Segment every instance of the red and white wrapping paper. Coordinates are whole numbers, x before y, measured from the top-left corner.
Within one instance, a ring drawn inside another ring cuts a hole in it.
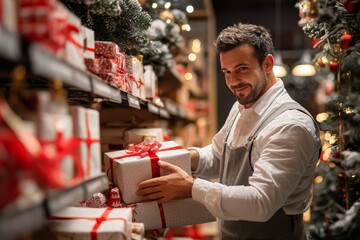
[[[143,142],[145,137],[153,137],[153,139],[159,142],[163,142],[164,140],[164,132],[162,128],[132,128],[134,129],[129,129],[125,131],[124,132],[124,143],[126,147],[129,144],[137,144]]]
[[[141,95],[143,94],[141,93],[145,91],[141,89],[145,88],[144,87],[144,79],[143,81],[144,70],[143,65],[141,61],[135,57],[132,56],[132,74],[129,75],[131,90],[132,88],[132,94],[135,96],[142,97],[140,98],[146,99],[145,95]]]
[[[91,72],[96,74],[99,73],[100,70],[99,59],[94,58],[94,59],[89,58],[85,58],[85,64],[88,70]]]
[[[74,128],[73,132],[75,137],[80,141],[80,145],[79,150],[84,171],[85,177],[92,177],[97,176],[101,174],[101,158],[100,135],[100,129],[99,112],[94,109],[85,108],[80,106],[72,106],[68,109],[73,119]]]
[[[74,66],[82,70],[86,70],[86,67],[84,61],[83,51],[84,47],[83,44],[83,40],[80,32],[81,24],[81,19],[71,12],[67,10],[68,20],[68,31],[66,35],[65,54],[65,60]]]
[[[104,159],[105,161],[105,168],[110,180],[114,182],[115,185],[119,187],[121,192],[123,201],[126,203],[134,203],[141,202],[141,198],[135,194],[139,183],[145,180],[168,174],[168,173],[161,169],[160,168],[157,163],[159,160],[171,163],[181,168],[189,174],[191,173],[190,153],[182,147],[173,141],[165,141],[167,142],[162,142],[159,151],[155,152],[150,152],[147,156],[141,157],[144,153],[139,154],[137,153],[132,153],[127,150],[122,150],[105,153]]]
[[[129,208],[93,208],[73,207],[69,207],[58,212],[50,218],[48,227],[61,239],[70,239],[113,240],[131,240],[131,232],[132,210]]]
[[[125,56],[123,56],[124,54],[120,52],[120,50],[117,44],[113,42],[103,41],[95,41],[95,55],[99,57],[99,56],[103,56],[105,58],[115,59],[119,58],[123,58]],[[120,67],[122,67],[121,65]]]
[[[64,157],[61,161],[61,166],[64,179],[60,180],[64,182],[64,184],[69,186],[75,183],[82,179],[76,179],[76,182],[71,181],[75,178],[83,178],[83,170],[81,165],[79,166],[80,159],[74,155],[69,154],[72,152],[77,152],[77,149],[69,149],[73,147],[78,147],[78,145],[74,146],[70,144],[73,139],[73,124],[71,116],[66,114],[39,113],[35,121],[36,122],[38,139],[43,146],[44,150],[47,154],[49,156],[55,159],[58,153],[65,151],[70,153]],[[41,165],[41,162],[37,163]]]
[[[16,1],[12,0],[0,0],[0,26],[1,26],[5,29],[12,32],[16,32],[17,28],[17,22]]]
[[[62,55],[65,47],[66,41],[69,31],[68,16],[66,8],[56,0],[18,0],[18,29],[20,33],[30,40],[38,42],[54,53]]]
[[[81,26],[80,30],[81,40],[82,38],[83,52],[83,57],[85,58],[94,59],[95,57],[95,36],[94,31],[84,26]]]
[[[216,220],[206,208],[205,206],[191,198],[180,200],[159,204],[155,201],[137,203],[130,206],[133,208],[133,220],[136,222],[142,222],[145,226],[145,230],[149,230],[182,226],[211,222]]]
[[[106,58],[98,58],[99,68],[99,72],[97,73],[104,73],[121,74],[126,74],[120,70],[116,60],[114,60]]]

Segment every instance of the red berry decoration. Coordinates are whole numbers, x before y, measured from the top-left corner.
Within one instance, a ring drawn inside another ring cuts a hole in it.
[[[347,49],[353,45],[353,37],[352,35],[348,33],[344,33],[341,37],[340,40],[340,44],[341,48],[346,49]]]
[[[336,61],[330,61],[329,64],[330,71],[334,72],[335,74],[337,72],[338,68],[338,62]]]
[[[357,1],[351,0],[344,0],[343,5],[344,3],[344,7],[349,13],[353,13],[359,10],[359,3]]]

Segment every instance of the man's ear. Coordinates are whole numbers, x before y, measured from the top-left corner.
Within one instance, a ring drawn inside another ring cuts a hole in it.
[[[273,71],[274,62],[274,58],[272,54],[268,54],[264,61],[263,67],[264,67],[265,72],[268,72]]]

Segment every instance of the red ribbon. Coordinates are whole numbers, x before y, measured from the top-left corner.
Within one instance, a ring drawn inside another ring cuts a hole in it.
[[[125,150],[126,154],[121,156],[110,158],[110,164],[111,178],[113,182],[114,180],[113,167],[113,161],[117,159],[120,159],[132,156],[138,156],[142,157],[149,156],[151,161],[151,166],[152,176],[153,178],[161,176],[160,175],[160,168],[158,164],[159,158],[156,154],[156,152],[164,151],[168,151],[180,149],[184,148],[180,146],[169,147],[169,148],[160,149],[161,145],[162,144],[156,141],[155,141],[151,144],[142,142],[142,143],[135,145],[130,145],[127,150]],[[160,216],[163,228],[166,228],[166,223],[164,211],[162,203],[158,203],[159,213],[160,211]]]
[[[79,141],[83,141],[86,144],[87,150],[86,169],[85,174],[86,176],[90,176],[91,158],[91,147],[93,143],[98,143],[101,141],[98,139],[93,139],[91,138],[91,134],[89,120],[89,115],[88,111],[85,111],[85,115],[86,133],[86,138],[79,138],[78,137]]]
[[[126,219],[124,218],[108,218],[108,216],[113,209],[114,208],[106,208],[104,212],[99,218],[95,217],[60,217],[56,216],[50,217],[50,219],[55,220],[94,220],[96,221],[94,225],[91,230],[91,239],[93,240],[97,240],[97,232],[102,222],[112,220],[120,220],[124,221],[125,229],[125,233],[126,231]]]
[[[136,86],[138,89],[143,85],[145,84],[141,81],[137,81],[133,75],[130,75],[129,77],[131,81],[133,81],[136,85]]]

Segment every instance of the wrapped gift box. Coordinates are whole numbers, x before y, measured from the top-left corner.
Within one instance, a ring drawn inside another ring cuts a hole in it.
[[[191,198],[180,200],[159,204],[155,201],[137,203],[135,204],[131,204],[131,208],[133,208],[133,217],[136,222],[142,222],[145,226],[145,230],[151,230],[156,229],[176,227],[197,224],[208,222],[211,222],[216,220],[206,208],[205,206]]]
[[[159,142],[163,142],[164,140],[164,132],[162,128],[136,128],[132,129],[129,129],[124,132],[124,140],[125,146],[129,144],[137,144],[143,142],[145,137],[151,137],[155,140]]]
[[[141,61],[137,58],[133,56],[132,57],[132,74],[129,74],[131,90],[133,95],[146,99],[145,95],[142,95],[144,86],[143,76],[144,72],[143,65]]]
[[[157,77],[151,65],[145,65],[144,68],[143,81],[144,79],[144,87],[142,88],[143,92],[140,93],[141,98],[142,97],[146,97],[144,98],[152,100],[156,97],[157,87]]]
[[[157,163],[159,160],[171,163],[183,169],[189,174],[191,173],[190,153],[173,141],[161,142],[162,145],[159,150],[155,154],[149,153],[149,156],[142,157],[137,153],[132,153],[127,150],[122,150],[105,153],[104,159],[105,161],[105,168],[111,181],[120,188],[123,201],[126,203],[130,203],[141,202],[141,198],[135,194],[139,183],[145,180],[155,177],[167,174],[164,170],[160,169]]]
[[[66,34],[69,28],[67,9],[57,0],[18,0],[18,29],[20,33],[30,40],[38,42],[52,52],[55,53],[59,56],[63,56],[66,42]]]
[[[121,53],[119,48],[117,44],[113,42],[103,41],[95,41],[95,55],[99,57],[101,57],[113,59],[121,59],[125,57],[123,53]]]
[[[97,176],[101,174],[101,161],[100,138],[100,131],[99,112],[96,110],[82,107],[78,106],[71,106],[69,111],[73,119],[74,128],[73,133],[74,133],[74,137],[80,140],[80,146],[79,150],[85,177],[92,177]]]
[[[73,207],[69,207],[58,212],[50,218],[48,226],[60,239],[95,239],[99,240],[103,239],[110,240],[131,240],[132,228],[131,224],[132,220],[132,210],[129,208],[93,208]]]
[[[81,40],[82,38],[83,52],[83,56],[84,58],[93,59],[95,58],[95,36],[94,31],[84,26],[81,26],[80,30]]]
[[[123,73],[118,71],[118,66],[117,61],[111,59],[105,58],[100,58],[98,59],[99,65],[99,72],[97,73],[111,73],[115,74],[120,73],[118,74],[123,74]]]
[[[83,40],[81,34],[80,35],[81,22],[80,18],[71,12],[67,10],[68,20],[68,32],[65,47],[65,60],[71,64],[79,69],[84,70],[86,70],[83,53],[84,46],[83,45]]]
[[[49,157],[56,159],[59,153],[66,152],[60,163],[64,179],[60,180],[64,182],[65,186],[70,186],[79,182],[83,177],[83,170],[80,157],[77,153],[78,151],[78,144],[77,140],[73,138],[73,122],[71,116],[67,114],[39,113],[35,120],[38,138],[44,149]],[[53,169],[49,169],[50,176]],[[58,178],[62,176],[52,176]]]
[[[85,64],[88,70],[91,72],[96,74],[99,73],[100,70],[99,59],[94,58],[94,59],[89,58],[85,58]]]

